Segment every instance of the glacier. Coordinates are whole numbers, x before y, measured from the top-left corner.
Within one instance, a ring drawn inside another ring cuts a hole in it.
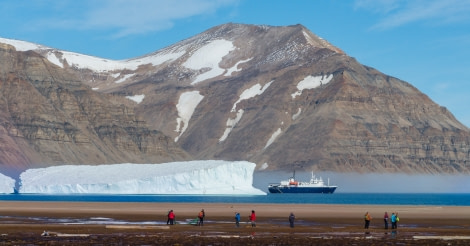
[[[12,178],[7,176],[0,173],[0,193],[5,193],[9,194],[10,193],[14,193],[15,185],[16,181]]]
[[[217,195],[266,195],[266,193],[253,187],[253,173],[256,165],[250,162],[242,161],[233,162],[218,160],[177,162],[158,164],[114,164],[93,166],[89,165],[67,165],[25,170],[20,176],[20,182],[19,193],[68,194],[183,194],[202,195],[206,194]]]

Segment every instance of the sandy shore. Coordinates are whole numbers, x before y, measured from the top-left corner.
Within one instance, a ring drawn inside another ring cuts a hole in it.
[[[339,245],[354,241],[356,245],[379,245],[385,242],[403,243],[407,245],[447,245],[451,239],[452,245],[470,245],[470,207],[452,206],[340,205],[306,204],[281,204],[171,203],[114,203],[92,202],[25,202],[3,201],[0,204],[0,218],[1,242],[6,245],[69,243],[76,245],[118,245],[122,244],[141,245],[177,244],[184,245],[207,245],[211,244],[226,245],[318,245],[322,244]],[[384,212],[398,212],[400,216],[399,228],[395,231],[384,229],[383,216]],[[205,224],[201,228],[190,223],[202,208],[206,213]],[[166,226],[166,215],[169,209],[173,209],[176,215],[177,225]],[[372,215],[373,219],[369,230],[363,229],[363,215],[367,211]],[[252,228],[248,222],[248,214],[255,209],[257,216],[257,228]],[[233,218],[235,212],[241,212],[242,220],[241,227],[236,229]],[[296,215],[295,228],[290,228],[287,218],[291,211]],[[49,232],[49,237],[40,236],[45,231]]]

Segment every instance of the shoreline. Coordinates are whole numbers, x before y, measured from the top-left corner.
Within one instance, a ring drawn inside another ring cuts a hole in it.
[[[33,210],[53,212],[59,210],[71,210],[72,213],[79,213],[79,211],[73,211],[74,208],[80,208],[80,210],[113,211],[120,208],[136,208],[126,211],[121,212],[128,213],[147,211],[167,212],[161,207],[174,208],[178,208],[185,213],[191,210],[198,211],[198,207],[205,208],[203,207],[213,208],[217,214],[225,210],[231,210],[238,208],[248,210],[259,208],[263,208],[266,215],[270,214],[272,209],[284,209],[289,210],[289,208],[296,209],[303,213],[308,212],[315,214],[321,217],[326,212],[338,212],[347,216],[361,211],[366,212],[367,208],[370,208],[369,212],[374,211],[393,211],[400,210],[408,215],[407,217],[423,216],[433,212],[439,212],[444,213],[448,216],[460,216],[462,212],[470,212],[470,206],[425,205],[381,205],[373,204],[369,205],[361,204],[325,204],[317,203],[313,204],[295,203],[257,203],[195,202],[104,202],[82,201],[12,201],[6,200],[0,202],[0,213],[12,211]],[[313,207],[318,210],[307,210]],[[195,207],[192,205],[199,205]]]
[[[75,245],[85,245],[103,240],[110,242],[125,242],[131,244],[157,244],[178,243],[182,245],[207,244],[234,245],[252,245],[257,239],[257,245],[280,244],[348,244],[352,239],[359,245],[372,245],[391,240],[408,244],[412,239],[414,245],[424,245],[452,241],[453,245],[461,245],[470,244],[470,206],[364,205],[308,204],[187,203],[97,202],[8,201],[0,201],[0,229],[3,233],[1,240],[21,244],[21,240],[28,239],[27,243],[50,242],[65,243],[72,238]],[[390,214],[398,211],[400,219],[398,230],[384,230],[383,214],[386,210]],[[204,227],[191,225],[190,221],[196,218],[201,208],[207,212]],[[169,209],[175,210],[177,225],[166,226],[166,216]],[[367,210],[372,216],[371,227],[367,230],[363,228],[364,224],[363,216]],[[252,228],[248,220],[251,210],[255,210],[257,217],[257,227]],[[235,212],[241,213],[241,227],[236,229],[233,217]],[[292,211],[296,217],[295,228],[290,228],[287,218]],[[47,238],[40,235],[45,231],[49,231]]]
[[[149,202],[72,202],[40,201],[1,201],[0,206],[0,215],[19,216],[74,217],[78,218],[93,217],[107,217],[121,219],[131,218],[131,222],[144,219],[157,220],[166,220],[166,216],[169,210],[173,210],[178,218],[194,218],[201,209],[205,209],[207,216],[217,218],[231,218],[234,213],[238,212],[243,216],[248,216],[251,210],[255,210],[259,220],[266,220],[287,217],[291,212],[295,214],[297,218],[302,218],[306,220],[323,219],[354,219],[361,220],[365,212],[369,212],[373,218],[377,220],[383,217],[384,212],[392,213],[398,211],[400,218],[411,220],[422,220],[435,219],[437,224],[441,220],[466,220],[470,221],[470,206],[447,206],[419,205],[372,205],[318,204],[284,204],[244,203],[181,203],[163,202],[159,203]]]

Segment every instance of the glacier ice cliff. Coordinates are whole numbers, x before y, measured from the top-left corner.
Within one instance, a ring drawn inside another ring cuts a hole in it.
[[[0,173],[0,193],[12,193],[14,192],[15,184],[15,180],[12,178],[4,175]]]
[[[175,162],[160,164],[120,164],[92,166],[88,165],[67,165],[25,170],[20,176],[20,182],[19,193],[73,194],[77,193],[98,194],[216,194],[225,195],[230,194],[266,195],[266,193],[253,187],[253,174],[255,167],[254,163],[243,161],[234,162],[214,160],[206,161]]]

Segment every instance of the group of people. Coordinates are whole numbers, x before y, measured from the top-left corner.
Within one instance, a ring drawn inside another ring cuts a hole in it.
[[[391,216],[389,217],[388,213],[386,211],[383,218],[384,220],[385,229],[388,229],[389,225],[389,219],[391,224],[391,229],[397,229],[397,224],[399,220],[398,213],[399,212],[393,212]],[[366,212],[365,215],[364,220],[365,218],[365,223],[364,227],[365,229],[369,229],[370,222],[372,219],[371,214],[370,216],[369,212]]]
[[[173,211],[174,210],[169,210],[167,216],[167,225],[174,225],[175,221],[175,215]],[[198,214],[197,224],[195,225],[202,226],[203,226],[205,215],[204,209],[202,209]]]
[[[385,229],[388,229],[389,225],[389,219],[391,223],[391,229],[397,229],[397,224],[399,220],[398,212],[393,212],[390,218],[387,212],[385,212],[383,217],[384,221]],[[205,215],[204,208],[198,214],[198,220],[196,226],[203,226]],[[173,225],[175,221],[175,215],[173,210],[169,210],[168,214],[167,225]],[[364,216],[365,223],[364,228],[369,230],[370,221],[372,220],[372,216],[367,211]],[[249,220],[251,223],[251,227],[256,227],[256,215],[254,209],[249,216]],[[294,227],[295,215],[291,212],[288,218],[289,224],[292,229]],[[239,212],[235,212],[235,219],[236,227],[239,227],[240,223],[241,217]]]
[[[256,215],[254,210],[252,210],[251,212],[251,216],[250,214],[249,219],[251,223],[251,227],[256,227]],[[290,225],[291,229],[292,228],[294,227],[295,215],[291,212],[288,218]],[[235,212],[235,217],[236,227],[239,227],[239,225],[241,217],[239,212]]]
[[[174,210],[169,210],[167,217],[167,225],[173,225],[175,222],[175,215],[173,211]],[[196,225],[199,226],[203,226],[205,215],[204,209],[202,209],[198,214],[198,220]],[[252,210],[250,215],[249,216],[249,220],[251,223],[251,227],[256,227],[256,214],[254,210]],[[291,212],[288,219],[290,224],[290,227],[293,228],[294,226],[295,215]],[[240,223],[241,217],[239,212],[235,212],[235,219],[236,227],[239,227]]]
[[[399,220],[398,213],[399,212],[392,212],[392,215],[390,216],[391,228],[392,229],[397,229],[397,224]],[[385,229],[388,229],[388,224],[389,217],[387,212],[385,212],[384,217]]]
[[[256,215],[254,210],[252,210],[250,215],[249,216],[249,220],[251,223],[251,227],[256,227]],[[235,217],[234,217],[235,219],[236,227],[239,227],[240,222],[241,218],[240,214],[239,212],[235,212]]]

